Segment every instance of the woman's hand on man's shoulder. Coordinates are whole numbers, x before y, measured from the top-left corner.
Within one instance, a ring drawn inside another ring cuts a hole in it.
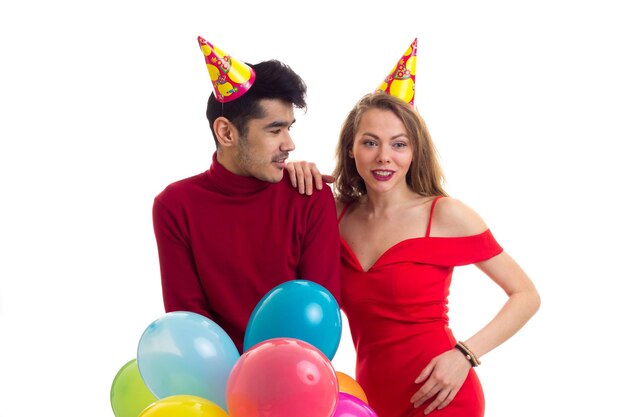
[[[323,188],[323,183],[331,183],[335,181],[334,177],[330,175],[321,174],[315,163],[304,161],[291,161],[287,163],[285,168],[289,175],[291,183],[294,188],[297,188],[300,194],[312,195],[314,188],[321,191]]]

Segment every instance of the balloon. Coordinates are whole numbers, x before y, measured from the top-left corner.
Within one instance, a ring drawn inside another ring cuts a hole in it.
[[[370,406],[358,398],[352,395],[346,393],[340,392],[338,398],[337,405],[333,415],[333,417],[377,417],[377,415]]]
[[[363,389],[358,382],[351,377],[344,373],[338,371],[336,372],[339,386],[339,391],[350,394],[358,398],[367,404],[368,402],[366,395]]]
[[[341,335],[341,315],[337,302],[330,292],[320,285],[306,280],[292,280],[279,285],[268,292],[258,303],[252,313],[245,332],[244,341],[244,351],[261,341],[280,337],[293,338],[305,341],[313,345],[321,351],[331,360],[334,356],[338,348]]]
[[[143,381],[139,372],[136,359],[132,359],[121,368],[116,375],[111,386],[110,397],[111,406],[116,417],[137,417],[144,408],[158,400],[150,391]]]
[[[226,392],[228,414],[232,417],[330,417],[335,408],[338,396],[338,384],[334,370],[328,358],[315,347],[303,341],[290,338],[274,338],[257,344],[244,353],[235,365],[228,380]]]
[[[231,369],[239,358],[239,353],[231,339],[220,326],[202,315],[190,312],[179,311],[166,314],[149,325],[142,335],[138,346],[137,359],[138,367],[142,377],[147,386],[157,398],[186,394],[206,398],[225,409],[225,388]]]
[[[176,395],[161,399],[149,406],[141,413],[139,417],[228,417],[227,413],[215,403],[200,397],[189,395]]]

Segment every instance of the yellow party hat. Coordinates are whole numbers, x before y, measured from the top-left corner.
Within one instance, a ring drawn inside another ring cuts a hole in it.
[[[377,91],[381,91],[401,99],[411,105],[414,104],[415,81],[416,67],[416,58],[417,38],[415,38],[404,54],[397,63],[389,74],[379,86]]]
[[[254,70],[249,66],[244,63],[233,58],[198,35],[198,41],[205,58],[206,65],[213,85],[217,101],[224,103],[237,99],[248,91],[254,82],[256,76]]]

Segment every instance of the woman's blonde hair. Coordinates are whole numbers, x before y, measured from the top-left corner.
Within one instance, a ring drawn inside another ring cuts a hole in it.
[[[443,187],[445,178],[437,157],[437,152],[424,121],[416,110],[405,102],[395,97],[382,92],[375,92],[365,96],[355,105],[346,118],[342,126],[336,152],[337,164],[333,174],[337,178],[334,186],[336,196],[342,203],[351,203],[367,193],[364,181],[357,172],[355,161],[350,155],[354,142],[355,135],[362,117],[367,110],[374,109],[386,110],[390,111],[400,119],[407,130],[413,151],[412,161],[409,171],[406,176],[406,182],[413,191],[423,196],[448,196]]]

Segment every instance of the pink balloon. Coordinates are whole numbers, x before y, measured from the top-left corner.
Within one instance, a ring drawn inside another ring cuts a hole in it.
[[[333,417],[377,417],[377,415],[368,404],[353,395],[342,392],[340,392],[338,396],[338,401]]]
[[[330,362],[323,353],[312,345],[299,339],[287,338],[274,338],[256,344],[243,354],[235,364],[228,379],[226,389],[226,400],[229,417],[331,417],[336,406],[338,395],[338,383],[335,372]]]

